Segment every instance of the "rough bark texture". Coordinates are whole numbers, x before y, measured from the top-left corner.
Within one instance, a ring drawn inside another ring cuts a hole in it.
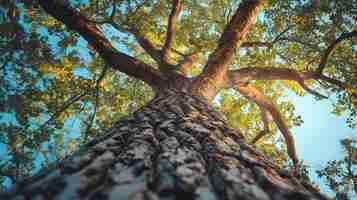
[[[144,107],[116,123],[106,135],[96,139],[85,145],[82,151],[56,164],[21,184],[16,185],[9,193],[0,194],[0,199],[121,199],[207,199],[273,200],[323,200],[327,198],[319,194],[317,190],[307,184],[301,182],[276,166],[251,146],[247,145],[241,135],[228,127],[222,117],[207,104],[196,97],[177,91],[169,91],[161,93]]]
[[[235,13],[232,17],[230,21],[226,26],[220,38],[217,43],[217,46],[213,53],[209,56],[208,60],[202,72],[195,81],[195,83],[192,87],[192,90],[197,94],[206,98],[207,99],[212,100],[219,90],[222,85],[226,84],[227,80],[227,74],[229,70],[229,67],[235,54],[237,49],[238,49],[256,20],[256,18],[263,6],[263,1],[257,0],[248,0],[242,2],[239,6]]]

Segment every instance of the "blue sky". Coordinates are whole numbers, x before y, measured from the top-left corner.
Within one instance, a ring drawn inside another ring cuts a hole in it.
[[[308,93],[306,96],[302,97],[290,94],[288,98],[294,102],[296,109],[296,113],[302,116],[304,123],[299,127],[293,128],[292,132],[294,133],[298,153],[301,159],[305,161],[311,168],[310,173],[311,171],[312,180],[320,185],[321,189],[324,193],[328,193],[331,197],[333,194],[317,176],[315,172],[317,169],[321,169],[328,161],[332,160],[341,159],[343,155],[341,146],[339,142],[342,139],[349,137],[356,136],[356,129],[352,129],[347,126],[346,121],[347,116],[343,115],[339,117],[331,113],[332,109],[332,103],[330,99],[317,101],[310,95]]]

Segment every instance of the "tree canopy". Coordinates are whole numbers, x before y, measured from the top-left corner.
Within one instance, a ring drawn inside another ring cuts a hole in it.
[[[247,142],[255,144],[264,152],[270,156],[282,167],[289,164],[288,154],[294,159],[295,150],[284,145],[293,146],[290,129],[303,123],[303,119],[294,112],[294,107],[287,94],[292,92],[300,96],[310,94],[315,96],[317,100],[329,98],[334,102],[333,114],[340,115],[346,112],[349,116],[346,122],[351,127],[356,127],[357,105],[357,49],[356,10],[357,2],[349,0],[330,1],[324,0],[300,1],[250,1],[222,0],[209,1],[189,0],[160,1],[154,0],[106,0],[70,1],[20,0],[16,1],[4,0],[0,6],[0,87],[0,117],[0,142],[6,152],[0,161],[0,182],[16,182],[30,175],[41,167],[62,158],[80,148],[82,144],[110,127],[113,122],[142,106],[152,98],[157,90],[156,85],[166,83],[164,74],[173,74],[176,78],[185,77],[195,82],[197,92],[211,101],[217,109],[224,113],[230,125],[243,133]]]
[[[336,193],[337,200],[350,199],[348,198],[357,197],[357,174],[356,176],[357,157],[356,138],[346,138],[340,141],[343,151],[344,155],[343,159],[339,160],[335,160],[329,161],[325,167],[317,171],[319,177],[321,177],[324,179],[325,183],[330,189]]]

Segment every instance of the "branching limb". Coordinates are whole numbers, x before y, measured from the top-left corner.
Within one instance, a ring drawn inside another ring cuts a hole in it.
[[[97,109],[99,101],[100,84],[101,82],[104,78],[108,69],[107,65],[106,67],[105,65],[101,73],[95,83],[95,92],[94,107],[93,112],[88,119],[89,123],[88,123],[85,131],[84,132],[84,138],[85,142],[87,140],[89,135],[88,135],[90,130],[93,125],[95,117],[97,113]]]
[[[140,31],[131,23],[130,22],[129,17],[125,20],[119,24],[115,21],[114,17],[115,17],[116,8],[115,1],[114,0],[113,5],[113,10],[109,18],[99,21],[87,20],[90,22],[102,25],[103,24],[107,24],[120,31],[128,33],[133,35],[138,43],[145,51],[153,59],[160,65],[161,65],[163,61],[162,60],[161,50],[155,47],[150,40],[140,33]],[[135,14],[141,7],[145,5],[148,1],[145,1],[137,7],[135,11],[129,11],[129,16],[135,15]]]
[[[143,81],[155,88],[159,83],[162,79],[160,74],[158,71],[134,58],[116,50],[96,26],[96,24],[88,22],[88,20],[78,12],[71,8],[65,3],[61,1],[54,1],[40,0],[39,2],[45,11],[57,19],[62,22],[70,29],[78,33],[87,40],[90,45],[92,45],[108,65],[112,68],[120,71],[130,76],[134,77]]]
[[[229,75],[233,85],[240,84],[245,84],[252,80],[296,80],[301,79],[305,80],[308,79],[313,78],[313,73],[305,72],[299,72],[293,69],[284,68],[268,67],[245,67],[247,68],[242,68],[235,70],[230,70]]]
[[[140,34],[138,30],[133,26],[130,25],[129,29],[128,27],[128,32],[132,34],[136,39],[139,44],[150,56],[152,58],[159,64],[163,63],[162,62],[161,51],[153,45],[151,41],[144,36]]]
[[[351,87],[350,85],[343,82],[326,76],[322,74],[318,75],[313,71],[306,71],[302,72],[292,69],[285,68],[267,67],[249,67],[245,68],[241,68],[237,70],[231,70],[229,73],[229,78],[230,82],[228,85],[228,87],[239,84],[246,84],[250,82],[248,81],[255,80],[288,80],[295,81],[306,91],[315,96],[319,98],[327,98],[327,97],[313,90],[306,85],[304,81],[309,80],[315,80],[319,81],[320,80],[329,83],[338,87],[342,89],[346,89]]]
[[[172,46],[174,36],[176,29],[176,24],[177,18],[181,10],[182,4],[180,0],[173,0],[172,9],[168,19],[167,31],[166,32],[166,37],[162,50],[162,58],[165,63],[169,63],[170,55],[170,50]]]
[[[254,47],[265,47],[272,48],[276,43],[283,42],[290,42],[297,43],[306,47],[308,47],[317,51],[320,51],[318,46],[316,45],[300,39],[300,38],[289,36],[283,37],[283,35],[293,27],[290,27],[292,26],[288,27],[274,38],[272,41],[262,42],[263,41],[244,42],[242,43],[241,47],[247,48]]]
[[[316,91],[315,91],[307,86],[304,81],[305,80],[299,80],[297,81],[300,86],[307,92],[311,94],[320,99],[327,99],[328,97],[319,93]]]
[[[51,124],[68,108],[73,104],[80,100],[89,93],[88,91],[84,91],[83,93],[75,95],[71,97],[67,100],[65,101],[64,105],[53,114],[46,122],[41,125],[40,124],[39,130],[41,131],[45,128]]]
[[[197,60],[199,56],[199,53],[197,52],[195,52],[191,54],[186,56],[178,65],[177,67],[180,72],[186,75],[192,67],[194,62],[195,62],[196,58]]]
[[[300,72],[293,69],[283,68],[263,67],[265,68],[257,67],[251,67],[247,68],[243,68],[236,70],[230,71],[229,75],[233,85],[241,84],[245,84],[252,80],[289,80],[297,82],[304,90],[317,97],[322,98],[327,98],[327,97],[315,91],[307,86],[304,81],[313,78],[314,74],[311,72]]]
[[[328,48],[324,51],[323,55],[320,60],[319,66],[315,71],[303,72],[296,71],[296,70],[280,68],[258,68],[254,67],[248,68],[244,68],[230,72],[231,80],[234,80],[234,84],[240,84],[248,82],[251,80],[291,80],[295,81],[306,91],[320,98],[327,98],[326,96],[322,95],[308,87],[304,82],[304,80],[314,79],[324,81],[343,89],[351,87],[347,84],[339,80],[334,79],[327,76],[323,75],[323,71],[327,63],[328,58],[342,41],[357,36],[357,30],[353,30],[353,31],[341,34],[341,36],[331,43]],[[248,42],[241,45],[244,47],[251,47],[264,46],[271,47],[274,43],[264,42]],[[297,42],[309,46],[313,48],[318,49],[312,45],[295,38],[281,37],[275,41],[290,41]]]
[[[239,92],[247,98],[255,102],[258,106],[263,108],[268,111],[271,115],[275,123],[284,137],[286,143],[288,155],[292,160],[295,166],[297,166],[299,161],[297,155],[295,146],[294,139],[291,134],[288,127],[283,118],[283,117],[277,108],[271,100],[257,89],[255,87],[248,85],[237,85],[236,87]]]
[[[324,54],[321,58],[319,65],[315,72],[317,75],[317,76],[322,74],[325,67],[328,59],[329,57],[342,41],[346,39],[352,38],[357,36],[357,30],[353,30],[353,31],[341,34],[341,36],[335,40],[335,41],[331,43],[327,49],[325,50]]]
[[[242,43],[241,47],[247,48],[254,47],[266,47],[270,48],[274,45],[279,42],[286,42],[286,41],[300,44],[306,47],[308,47],[317,51],[319,51],[319,47],[306,41],[304,41],[298,38],[292,37],[280,37],[276,39],[275,39],[271,42],[260,42],[262,41],[246,42]]]
[[[120,31],[126,32],[133,35],[140,46],[144,49],[146,53],[148,53],[150,57],[154,59],[158,64],[162,63],[161,51],[154,46],[151,41],[144,36],[140,34],[140,33],[133,25],[129,24],[124,24],[124,26],[122,26],[117,23],[112,19],[106,19],[108,20],[98,21],[94,21],[90,20],[87,22],[91,22],[97,24],[108,24],[112,26],[114,28]]]
[[[255,144],[264,136],[269,133],[270,129],[269,131],[269,124],[270,122],[269,117],[269,113],[264,108],[260,107],[259,106],[261,113],[260,111],[262,122],[263,120],[263,130],[259,132],[259,134],[249,143],[254,144]]]
[[[39,129],[42,133],[42,130],[50,125],[65,111],[72,105],[82,99],[87,95],[89,95],[91,90],[89,89],[81,93],[73,96],[66,100],[62,107],[55,112],[46,122],[41,125],[40,125]],[[95,116],[97,105],[98,104],[99,90],[100,83],[103,79],[108,69],[108,68],[106,65],[103,69],[103,70],[98,78],[95,83],[95,104],[94,111],[93,115]],[[93,121],[94,117],[90,120]],[[88,129],[91,127],[87,128]]]
[[[281,41],[281,39],[282,35],[283,35],[288,31],[289,31],[291,27],[289,27],[287,28],[277,35],[273,40],[274,41],[268,42],[262,42],[258,41],[250,42],[243,42],[241,45],[241,47],[267,47],[271,48],[275,43]]]
[[[173,48],[172,51],[172,52],[176,54],[184,57],[187,56],[186,54],[178,50]]]
[[[238,8],[230,21],[226,26],[218,42],[217,48],[215,50],[209,57],[208,61],[203,71],[196,80],[194,84],[193,89],[196,93],[209,99],[213,98],[213,97],[224,83],[229,67],[234,55],[236,49],[240,47],[248,32],[254,23],[257,16],[262,7],[262,1],[256,0],[252,0],[250,1],[243,1]]]
[[[350,85],[343,82],[342,81],[331,78],[324,75],[319,75],[317,78],[317,79],[327,82],[336,86],[342,89],[352,88],[351,87]]]

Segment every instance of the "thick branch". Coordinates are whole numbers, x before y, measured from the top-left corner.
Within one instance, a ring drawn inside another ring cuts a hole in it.
[[[154,47],[150,40],[140,34],[140,32],[131,23],[127,22],[123,23],[124,27],[115,22],[114,20],[116,13],[116,5],[117,1],[113,0],[113,8],[112,13],[111,13],[109,18],[101,21],[97,21],[89,20],[87,21],[92,22],[98,24],[108,24],[119,31],[127,32],[128,33],[133,35],[136,39],[139,44],[159,65],[161,62],[161,54],[160,50]],[[133,13],[131,10],[129,15],[133,15],[134,14],[143,6],[148,2],[144,1]]]
[[[98,24],[108,24],[112,26],[114,28],[120,31],[125,32],[126,32],[133,35],[140,46],[144,49],[146,53],[148,53],[150,57],[154,59],[158,64],[161,64],[162,62],[161,51],[154,46],[151,41],[142,35],[140,33],[133,25],[129,24],[124,24],[124,26],[122,26],[117,23],[112,20],[114,19],[106,19],[108,20],[99,21],[87,20],[90,22]]]
[[[166,32],[166,39],[164,45],[162,49],[162,58],[164,62],[169,63],[170,51],[172,44],[172,43],[176,29],[176,21],[179,14],[181,10],[182,5],[180,0],[173,0],[172,9],[168,19],[167,31]]]
[[[159,63],[163,62],[161,60],[160,50],[154,47],[152,43],[147,38],[140,36],[135,35],[136,38],[141,47],[158,63]]]
[[[217,47],[213,53],[209,57],[209,59],[203,71],[194,84],[193,88],[199,95],[204,96],[208,99],[211,99],[217,92],[224,83],[227,72],[232,59],[237,48],[239,48],[241,44],[255,20],[262,6],[262,2],[258,0],[252,0],[248,1],[246,0],[241,3],[239,7],[236,11],[228,25],[226,25],[225,29],[220,38]]]
[[[44,9],[48,13],[57,19],[62,22],[70,29],[78,33],[87,40],[90,45],[92,45],[104,60],[111,68],[118,70],[128,75],[139,79],[147,83],[155,88],[161,80],[160,74],[155,70],[151,67],[139,61],[134,58],[127,55],[116,50],[111,44],[103,35],[94,23],[89,23],[87,19],[75,10],[70,8],[68,4],[61,1],[55,1],[39,0],[40,4]]]
[[[129,32],[134,35],[134,36],[139,44],[150,56],[152,58],[159,64],[163,63],[162,62],[161,54],[160,50],[155,47],[150,40],[145,37],[141,35],[140,34],[138,30],[132,26],[131,25],[128,32]]]
[[[322,95],[315,91],[311,89],[306,85],[304,81],[310,79],[314,78],[314,73],[310,72],[299,72],[295,70],[286,68],[278,68],[268,67],[264,68],[254,67],[249,68],[243,68],[236,70],[232,71],[231,70],[229,74],[232,85],[245,84],[252,80],[290,80],[295,81],[306,91],[317,97],[322,98],[327,98],[326,96]]]
[[[357,30],[353,30],[353,31],[341,34],[341,36],[329,45],[329,47],[325,50],[324,54],[321,59],[320,62],[319,66],[316,71],[316,74],[321,75],[326,65],[327,61],[329,57],[338,46],[343,40],[351,38],[357,36]]]
[[[275,123],[284,137],[287,147],[287,151],[289,156],[292,160],[296,167],[298,163],[298,159],[294,142],[294,139],[291,134],[288,127],[283,118],[281,114],[278,110],[276,106],[268,97],[263,94],[257,89],[256,88],[249,85],[239,85],[235,88],[237,88],[239,92],[247,98],[253,101],[259,106],[263,108],[268,111],[271,115]]]
[[[199,53],[197,52],[195,52],[191,54],[186,56],[178,65],[177,67],[180,72],[186,75],[192,67],[195,60],[199,57]]]
[[[323,70],[327,63],[329,57],[343,40],[345,40],[357,36],[357,30],[341,34],[341,36],[332,43],[330,45],[325,51],[323,55],[320,60],[319,66],[314,73],[316,74],[312,77],[310,72],[308,78],[313,78],[323,80],[330,83],[335,85],[341,88],[349,87],[342,82],[322,75]],[[290,41],[300,43],[304,45],[309,46],[315,49],[319,49],[317,47],[311,44],[304,42],[297,38],[285,37],[281,37],[271,42],[258,42],[260,41],[252,42],[246,42],[242,43],[241,47],[272,47],[276,42],[283,41]],[[282,77],[286,77],[286,73],[290,73],[289,77],[297,77],[293,79],[289,78],[283,80],[297,80],[299,72],[295,71],[291,73],[292,70],[284,69],[282,71],[279,69],[273,73],[275,74],[270,73],[273,71],[269,70],[267,71],[271,71],[265,74],[266,70],[262,70],[259,74],[261,76],[269,75],[267,79],[271,79],[276,80]],[[319,96],[317,93],[308,88],[300,81],[299,83],[304,89],[313,94]],[[251,77],[244,77],[249,79]],[[256,71],[254,68],[252,71]],[[303,77],[307,78],[305,75]],[[282,76],[279,74],[282,73]]]

